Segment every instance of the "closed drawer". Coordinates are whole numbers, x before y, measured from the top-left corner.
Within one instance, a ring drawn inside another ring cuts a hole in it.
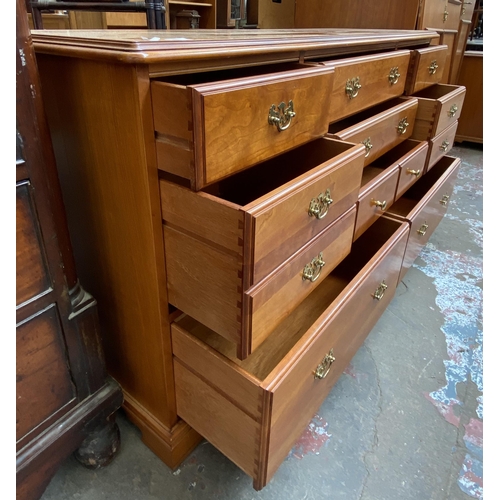
[[[458,126],[458,121],[455,121],[446,129],[438,135],[431,139],[427,163],[426,171],[429,171],[440,158],[450,151],[453,146],[454,140]]]
[[[188,316],[182,317],[172,324],[172,334],[177,411],[179,416],[254,479],[254,487],[258,490],[268,483],[388,304],[395,292],[408,236],[408,223],[380,219],[354,245],[350,255],[314,292],[277,327],[262,346],[244,361],[238,360],[231,344]]]
[[[447,156],[443,156],[438,163],[405,193],[388,211],[388,215],[409,221],[411,228],[400,279],[402,279],[407,271],[411,267],[432,234],[442,219],[447,210],[461,161],[460,159]]]
[[[192,188],[197,190],[235,173],[325,134],[328,127],[328,100],[331,94],[333,78],[333,69],[328,67],[310,67],[261,75],[262,68],[251,68],[171,77],[166,80],[156,80],[151,83],[151,88],[158,168],[189,180]]]
[[[445,129],[455,122],[460,116],[465,96],[466,90],[464,86],[459,86],[438,84],[420,91],[412,96],[417,98],[419,102],[412,138],[419,140],[428,140],[439,134]]]
[[[321,64],[334,68],[333,90],[330,99],[329,121],[334,122],[382,102],[403,95],[410,59],[410,51],[402,50],[389,53],[327,61],[322,61]]]
[[[394,201],[399,175],[399,165],[394,163],[384,168],[370,166],[366,167],[363,172],[362,186],[360,190],[358,203],[356,223],[354,237],[355,240],[361,236],[366,230],[370,226],[391,206]]]
[[[410,95],[432,85],[442,81],[444,71],[447,59],[448,49],[447,45],[439,45],[421,49],[417,49],[413,51],[405,90],[405,94]]]
[[[412,133],[419,100],[411,98],[397,98],[373,107],[368,110],[330,125],[327,136],[355,143],[362,143],[365,148],[365,156],[364,165],[366,166],[400,143],[409,138]]]
[[[256,339],[252,334],[257,319],[251,312],[260,299],[254,295],[261,290],[261,298],[286,283],[283,276],[295,276],[328,245],[332,245],[328,265],[337,262],[349,252],[354,226],[354,206],[357,200],[363,166],[363,146],[322,138],[211,186],[209,191],[196,192],[163,179],[160,183],[165,242],[169,302],[237,344],[242,358],[267,336],[261,328]],[[303,297],[305,292],[313,288],[300,280],[303,292],[296,291],[279,303],[275,302],[276,308],[268,319],[267,329]],[[333,224],[334,229],[328,236],[320,235]],[[315,238],[323,238],[324,246],[313,242]]]

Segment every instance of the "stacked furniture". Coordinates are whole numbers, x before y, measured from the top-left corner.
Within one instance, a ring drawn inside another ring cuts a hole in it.
[[[119,431],[114,420],[114,413],[122,404],[123,396],[119,385],[106,373],[95,299],[81,286],[76,272],[54,158],[43,106],[39,79],[24,0],[17,0],[16,61],[16,476],[18,500],[33,500],[39,498],[61,463],[73,452],[82,463],[91,468],[98,468],[110,462],[119,448]]]
[[[182,40],[169,32],[34,32],[34,37],[55,148],[82,280],[102,306],[102,324],[109,370],[123,386],[127,416],[141,429],[144,442],[171,467],[176,467],[203,436],[253,478],[256,490],[266,486],[394,295],[396,287],[447,210],[460,160],[446,155],[449,148],[441,147],[457,123],[464,89],[439,85],[448,47],[433,44],[440,37],[432,31],[331,30],[199,31]]]

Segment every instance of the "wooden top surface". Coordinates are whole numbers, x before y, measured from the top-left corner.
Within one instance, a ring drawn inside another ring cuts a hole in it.
[[[76,57],[111,60],[130,63],[143,63],[147,64],[181,60],[214,59],[270,54],[299,54],[305,57],[318,54],[347,54],[356,52],[421,46],[425,46],[438,36],[434,31],[425,30],[328,29],[238,30],[108,30],[32,30],[32,36],[36,52]]]

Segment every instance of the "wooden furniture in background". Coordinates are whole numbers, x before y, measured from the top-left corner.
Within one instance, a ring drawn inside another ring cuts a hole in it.
[[[459,142],[466,141],[478,143],[483,143],[483,51],[470,50],[465,52],[460,73],[457,82],[467,88],[467,94],[462,111],[462,117],[459,124],[455,141]]]
[[[37,68],[24,0],[18,0],[16,15],[17,26],[16,51],[16,268],[16,458],[17,499],[25,500],[38,499],[61,463],[73,452],[85,466],[96,468],[107,464],[114,456],[119,446],[119,432],[114,420],[114,413],[120,407],[123,397],[119,385],[108,376],[105,369],[95,300],[80,285],[75,268],[51,142],[45,117]]]
[[[126,414],[140,428],[144,442],[171,467],[176,467],[203,436],[252,477],[256,490],[266,486],[395,293],[397,285],[445,213],[460,160],[446,156],[456,130],[464,88],[439,87],[448,47],[429,45],[440,36],[428,30],[316,30],[184,31],[182,39],[170,31],[100,31],[81,33],[39,31],[33,34],[81,282],[100,303],[108,368],[124,388]]]
[[[148,29],[166,29],[167,26],[166,21],[164,0],[148,0],[147,2],[123,0],[73,0],[69,1],[43,0],[31,0],[31,11],[33,23],[35,29],[44,29],[42,13],[46,11],[56,10],[69,11],[111,12],[127,13],[144,12]]]

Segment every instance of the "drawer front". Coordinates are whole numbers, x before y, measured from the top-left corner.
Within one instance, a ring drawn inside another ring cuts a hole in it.
[[[325,134],[328,126],[328,109],[327,104],[331,91],[333,80],[333,73],[323,68],[286,73],[266,78],[221,83],[216,85],[198,86],[193,87],[193,118],[195,153],[195,167],[198,188],[210,184],[218,180]]]
[[[325,62],[324,64],[335,68],[333,87],[333,92],[330,99],[330,108],[329,121],[333,122],[358,112],[376,104],[399,96],[403,94],[410,60],[410,51],[403,50],[386,54],[382,54]]]
[[[457,86],[451,85],[437,84],[432,87],[424,90],[414,96],[418,99],[419,103],[412,138],[419,140],[430,140],[452,124],[460,117],[466,90],[464,86]]]
[[[400,278],[401,280],[412,265],[444,216],[447,210],[449,202],[452,196],[454,186],[460,165],[460,160],[445,156],[446,164],[437,163],[434,174],[442,172],[440,176],[429,191],[419,193],[421,199],[408,216],[411,228]],[[420,186],[417,182],[412,188],[416,193]],[[409,190],[408,195],[414,197],[413,193]],[[424,177],[421,181],[425,183],[428,179]]]
[[[255,202],[243,207],[245,214],[245,240],[251,248],[250,260],[253,264],[249,283],[256,284],[323,230],[356,203],[364,164],[363,148],[357,144],[331,161],[283,186]],[[331,139],[324,138],[319,141],[330,141]]]
[[[326,229],[271,276],[244,293],[243,302],[243,318],[248,319],[243,325],[242,337],[249,341],[248,352],[252,352],[263,342],[276,326],[281,321],[308,295],[320,284],[323,280],[350,252],[356,216],[356,208],[354,204],[349,210]]]
[[[346,284],[338,296],[326,303],[329,294],[321,299],[327,308],[312,320],[312,324],[289,351],[277,359],[273,369],[265,372],[262,379],[247,371],[244,362],[235,362],[204,341],[207,332],[189,317],[172,325],[172,343],[178,415],[254,479],[254,488],[259,489],[266,485],[287,455],[394,295],[408,238],[408,223],[396,223],[397,228],[350,282]],[[255,366],[266,362],[258,359],[252,361]]]
[[[360,195],[358,205],[356,224],[354,236],[355,241],[369,227],[391,206],[395,199],[395,195],[399,176],[399,169],[396,165],[388,171],[382,173],[380,180],[370,185],[369,189],[364,189]]]
[[[398,144],[409,138],[412,135],[418,105],[418,101],[411,98],[396,105],[388,110],[341,131],[333,133],[333,136],[339,139],[357,143],[362,143],[365,147],[365,154],[364,165],[366,166],[387,152]]]
[[[459,87],[449,86],[453,88],[448,95],[439,100],[438,108],[436,109],[437,113],[436,123],[434,135],[438,135],[444,130],[460,118],[461,113],[466,93],[466,89],[462,86]]]
[[[448,49],[447,45],[440,45],[413,51],[411,63],[406,85],[405,94],[410,95],[422,89],[438,83],[442,80],[444,72],[447,57]]]
[[[427,141],[419,142],[414,141],[416,144],[415,148],[402,158],[400,162],[400,172],[396,194],[396,200],[400,198],[421,176],[424,172],[426,164],[426,161],[429,149],[429,144]]]
[[[446,153],[450,151],[453,146],[454,140],[458,126],[458,122],[456,120],[454,123],[437,136],[430,141],[430,147],[427,164],[426,171],[429,171],[436,163],[439,159],[443,157]]]

